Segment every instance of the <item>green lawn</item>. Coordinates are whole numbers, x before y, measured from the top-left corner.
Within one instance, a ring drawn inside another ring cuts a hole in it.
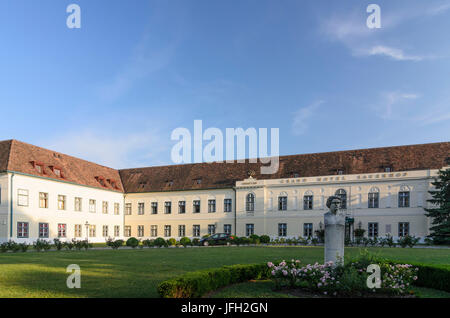
[[[0,254],[0,297],[158,297],[156,290],[157,284],[166,279],[194,270],[219,267],[224,265],[267,262],[275,260],[296,258],[305,263],[321,262],[323,258],[323,247],[212,247],[210,248],[192,248],[117,250],[62,251],[17,253]],[[450,264],[450,249],[409,249],[369,248],[368,250],[380,256],[405,262],[421,262],[433,264]],[[66,280],[69,274],[64,271],[69,264],[77,264],[81,267],[82,275],[81,289],[67,289]],[[360,248],[346,248],[346,256],[358,256]]]

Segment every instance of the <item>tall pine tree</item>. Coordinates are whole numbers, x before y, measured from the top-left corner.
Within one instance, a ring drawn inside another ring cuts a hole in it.
[[[431,234],[429,235],[433,240],[435,244],[450,244],[450,169],[439,170],[438,177],[432,184],[436,190],[429,191],[433,199],[426,200],[433,204],[433,208],[425,208],[426,216],[431,217],[432,219],[430,230]]]

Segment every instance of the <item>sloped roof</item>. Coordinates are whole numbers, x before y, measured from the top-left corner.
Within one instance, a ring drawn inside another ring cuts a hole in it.
[[[110,168],[64,154],[22,142],[15,140],[0,141],[0,171],[13,171],[41,177],[76,183],[77,184],[116,191],[123,192],[123,188],[118,170]],[[56,175],[53,169],[57,169],[61,171],[61,176]],[[36,169],[36,165],[42,166],[42,174]]]
[[[353,174],[383,172],[385,167],[390,166],[395,171],[402,171],[428,169],[438,169],[449,164],[445,163],[450,156],[450,142],[376,148],[298,155],[280,156],[280,165],[277,173],[269,175],[260,174],[261,163],[205,163],[178,165],[161,166],[119,170],[121,178],[126,192],[148,192],[228,188],[233,187],[236,181],[248,178],[250,172],[254,172],[253,177],[257,179],[273,179],[293,177],[295,173],[299,177],[310,177],[336,174],[339,169],[343,170],[344,174]],[[202,179],[199,184],[198,179]]]

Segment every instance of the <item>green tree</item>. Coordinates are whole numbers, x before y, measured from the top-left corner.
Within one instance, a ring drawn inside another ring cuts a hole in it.
[[[433,199],[426,200],[434,206],[431,208],[425,208],[426,216],[432,218],[431,226],[430,229],[431,233],[429,236],[435,244],[450,244],[450,168],[445,170],[439,170],[438,176],[432,184],[436,190],[429,191]]]

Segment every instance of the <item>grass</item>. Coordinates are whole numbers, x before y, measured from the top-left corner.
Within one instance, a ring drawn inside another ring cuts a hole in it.
[[[274,291],[274,283],[269,280],[260,280],[258,281],[252,281],[233,285],[222,289],[209,295],[210,298],[232,298],[230,297],[239,298],[298,298],[298,297],[281,292]],[[417,297],[422,298],[450,298],[450,293],[443,291],[433,289],[414,286],[412,289]]]
[[[213,247],[211,248],[191,248],[115,250],[61,251],[0,254],[0,297],[158,297],[156,286],[162,281],[195,270],[219,267],[224,265],[257,263],[285,259],[299,258],[303,263],[321,262],[323,258],[323,247]],[[434,264],[445,264],[450,266],[450,249],[434,249],[368,248],[373,254],[405,262],[420,262]],[[81,289],[67,289],[66,280],[69,274],[65,270],[69,264],[78,264],[81,268]],[[360,253],[360,248],[346,248],[346,256],[355,257]]]

